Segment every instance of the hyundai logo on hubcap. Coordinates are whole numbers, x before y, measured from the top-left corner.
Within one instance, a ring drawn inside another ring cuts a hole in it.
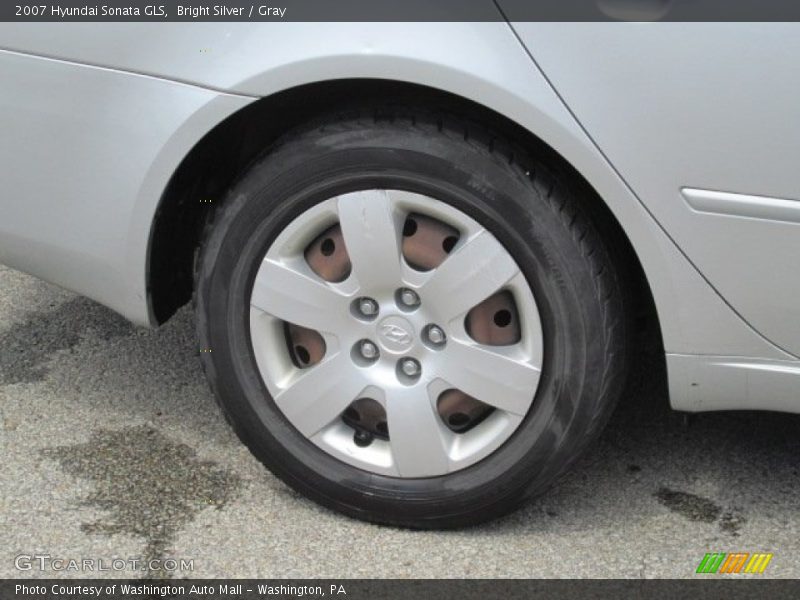
[[[387,339],[402,345],[408,345],[411,341],[411,335],[406,330],[399,326],[391,324],[385,324],[381,326],[381,334]]]
[[[410,323],[403,318],[398,316],[390,316],[383,320],[378,326],[378,337],[380,342],[383,347],[390,351],[397,352],[403,352],[411,346],[414,338],[413,332],[413,328]]]

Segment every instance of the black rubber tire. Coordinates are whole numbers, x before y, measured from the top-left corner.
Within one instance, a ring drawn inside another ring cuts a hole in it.
[[[457,527],[492,519],[519,506],[525,499],[544,491],[576,458],[606,422],[623,387],[629,361],[623,289],[605,243],[582,203],[596,199],[575,197],[580,187],[558,176],[526,153],[468,120],[409,107],[366,113],[340,114],[287,135],[245,171],[211,219],[197,260],[195,302],[198,333],[204,368],[226,418],[253,454],[288,485],[319,503],[360,519],[415,528]],[[512,437],[489,457],[466,469],[439,478],[401,479],[375,475],[340,462],[305,439],[280,413],[260,378],[249,339],[249,295],[258,265],[277,234],[293,219],[314,204],[339,193],[376,187],[405,189],[423,193],[452,204],[481,223],[505,245],[525,273],[537,301],[544,332],[544,362],[542,375],[532,408]],[[254,405],[266,406],[267,420],[260,419]]]

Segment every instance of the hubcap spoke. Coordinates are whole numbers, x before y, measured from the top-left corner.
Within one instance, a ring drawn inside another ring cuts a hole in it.
[[[438,267],[422,288],[421,293],[426,298],[434,299],[444,319],[451,320],[460,316],[484,300],[510,281],[519,271],[518,267],[506,250],[489,232],[482,231],[459,248]]]
[[[395,288],[400,280],[400,247],[398,231],[399,225],[393,209],[393,205],[386,191],[357,192],[344,195],[338,201],[338,212],[343,235],[354,274],[360,285],[378,289]]]
[[[438,415],[426,391],[417,387],[403,389],[394,389],[387,392],[387,420],[392,453],[397,470],[402,477],[424,477],[444,474],[449,470],[449,461],[446,450],[445,432]]]
[[[527,362],[521,361],[483,347],[455,340],[447,348],[447,360],[443,362],[439,374],[448,384],[477,399],[491,406],[518,416],[524,416],[528,411],[540,377],[540,370]]]
[[[341,353],[330,359],[324,361],[307,370],[300,371],[299,377],[275,397],[275,402],[294,426],[307,437],[311,437],[341,415],[347,407],[367,386],[367,381],[356,372],[349,372],[347,377],[341,377],[342,373],[348,372],[348,361],[345,354]]]
[[[254,284],[251,300],[252,306],[282,320],[311,329],[329,332],[335,331],[341,324],[342,319],[347,310],[347,297],[334,290],[330,285],[309,275],[301,273],[281,263],[268,259],[261,265]]]

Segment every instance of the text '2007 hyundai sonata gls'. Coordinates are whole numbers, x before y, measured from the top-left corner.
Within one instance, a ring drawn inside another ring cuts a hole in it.
[[[800,412],[800,69],[800,31],[795,24],[522,22],[500,18],[483,22],[269,23],[0,23],[0,262],[94,299],[141,325],[158,326],[190,300],[194,305],[200,359],[225,417],[253,454],[286,483],[322,504],[359,518],[412,527],[454,527],[505,514],[554,482],[601,430],[648,347],[665,359],[672,408],[684,411],[755,409]]]

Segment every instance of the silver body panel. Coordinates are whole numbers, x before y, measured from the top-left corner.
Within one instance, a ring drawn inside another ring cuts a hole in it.
[[[193,145],[222,120],[258,98],[310,82],[357,77],[408,81],[444,90],[488,106],[542,138],[584,175],[611,209],[633,243],[654,294],[667,353],[673,406],[680,409],[771,408],[800,412],[800,360],[800,309],[790,301],[800,289],[794,258],[798,255],[797,223],[726,214],[694,208],[681,189],[712,190],[791,201],[797,195],[797,109],[788,103],[772,103],[772,114],[764,115],[756,101],[768,101],[764,90],[750,103],[740,98],[722,109],[726,119],[739,119],[738,136],[706,123],[712,84],[690,71],[691,94],[680,96],[685,87],[667,58],[676,33],[645,36],[632,25],[627,55],[609,25],[514,25],[527,50],[506,23],[322,24],[267,23],[169,24],[1,24],[0,79],[0,130],[0,261],[98,300],[139,324],[152,324],[147,301],[147,255],[153,218],[169,178]],[[673,129],[668,102],[663,100],[664,118],[652,118],[652,111],[636,110],[632,99],[653,99],[654,78],[646,78],[636,43],[643,44],[676,91],[668,97],[680,107],[694,107],[692,143]],[[714,402],[698,403],[694,388],[704,374],[720,372],[709,356],[737,357],[725,370],[752,373],[748,365],[777,364],[781,370],[760,369],[751,387]],[[773,24],[780,39],[746,60],[754,70],[773,63],[785,68],[796,42],[789,31]],[[702,32],[713,37],[710,59],[727,87],[736,62],[729,30]],[[766,144],[781,118],[790,121],[784,143]],[[730,149],[740,135],[761,142],[756,149]],[[780,401],[764,400],[774,380]],[[727,71],[719,45],[727,46]],[[681,49],[675,65],[688,60]]]
[[[800,102],[800,72],[796,66],[800,51],[800,27],[796,23],[663,23],[597,24],[563,23],[555,24],[521,24],[516,27],[538,63],[601,150],[708,281],[744,319],[785,351],[800,357],[800,271],[796,268],[800,249],[800,228],[796,216],[800,207]],[[743,194],[723,212],[695,210],[680,196],[682,187]],[[763,215],[764,200],[754,196],[782,199],[785,210]]]
[[[198,135],[253,100],[160,79],[2,51],[0,55],[0,80],[14,83],[0,89],[0,130],[4,135],[0,148],[0,211],[0,262],[95,299],[140,324],[149,323],[145,271],[150,232],[157,203],[173,172],[198,139]]]

